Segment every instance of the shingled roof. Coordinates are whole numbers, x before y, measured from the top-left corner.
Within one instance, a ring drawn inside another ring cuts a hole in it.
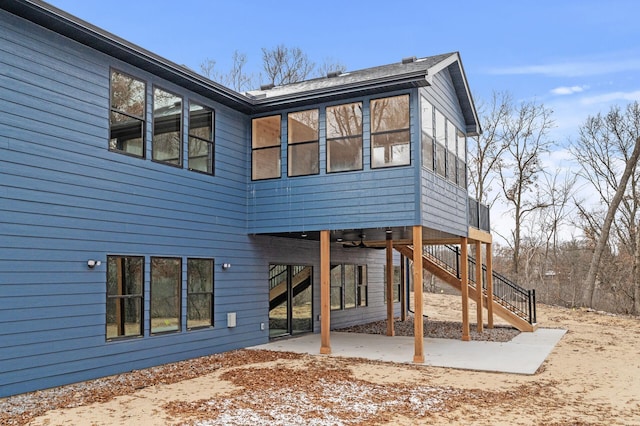
[[[184,66],[179,65],[78,18],[40,0],[7,0],[0,4],[1,8],[90,47],[145,70],[202,95],[216,100],[242,112],[253,114],[291,107],[343,99],[356,96],[368,95],[396,90],[430,85],[434,75],[448,67],[464,115],[468,134],[472,135],[480,133],[480,126],[459,55],[455,52],[416,59],[412,58],[391,64],[349,72],[261,90],[239,93],[207,78]]]

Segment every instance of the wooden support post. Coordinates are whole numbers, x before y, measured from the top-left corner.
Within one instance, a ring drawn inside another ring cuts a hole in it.
[[[331,354],[330,337],[330,233],[326,230],[320,231],[320,282],[321,326],[321,343],[320,354]]]
[[[487,273],[486,271],[487,281],[487,305],[488,327],[490,329],[494,328],[493,307],[493,280],[492,257],[492,243],[486,243],[486,265]]]
[[[400,257],[400,263],[401,267],[400,272],[400,291],[401,313],[401,320],[402,322],[406,321],[407,317],[407,308],[406,285],[406,273],[405,260],[405,256],[401,254]]]
[[[468,307],[469,303],[468,290],[468,241],[467,237],[462,237],[460,242],[461,246],[460,266],[461,272],[461,282],[462,304],[462,341],[470,341]]]
[[[478,333],[483,333],[483,298],[482,271],[482,245],[480,241],[476,239],[475,245],[476,257],[475,274],[476,290],[477,298],[476,302],[477,312],[477,329]]]
[[[415,346],[414,363],[424,363],[424,349],[423,326],[423,271],[422,252],[423,248],[422,233],[422,225],[417,225],[413,227],[413,274],[414,296],[414,332]]]
[[[394,336],[394,314],[393,293],[394,281],[393,258],[393,243],[391,234],[387,234],[386,239],[386,287],[387,319],[387,330],[386,332],[387,336]]]

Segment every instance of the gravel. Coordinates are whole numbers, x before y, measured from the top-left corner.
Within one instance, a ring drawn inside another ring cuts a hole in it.
[[[462,324],[459,322],[435,320],[425,317],[423,319],[423,336],[431,338],[458,339],[462,339]],[[476,323],[470,323],[470,334],[471,340],[478,341],[507,342],[511,340],[520,333],[517,329],[505,326],[496,326],[492,329],[488,329],[485,325],[483,333],[478,333]],[[386,335],[387,321],[383,320],[361,325],[344,328],[335,331],[369,334],[377,334]],[[412,337],[414,334],[414,319],[413,315],[409,315],[406,321],[400,321],[397,317],[394,321],[394,332],[396,336],[403,336]]]

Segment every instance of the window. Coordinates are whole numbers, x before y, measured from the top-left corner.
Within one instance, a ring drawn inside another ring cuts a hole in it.
[[[436,173],[443,177],[446,177],[446,120],[443,114],[436,109],[434,114],[435,118],[435,125],[434,130],[436,142],[435,150],[436,154]]]
[[[362,170],[363,166],[362,102],[353,103],[334,106],[326,108],[327,172],[337,172],[357,170]]]
[[[368,296],[367,273],[367,269],[366,265],[357,265],[357,284],[358,282],[357,291],[357,297],[356,302],[357,306],[364,307],[368,305]]]
[[[209,327],[213,325],[213,275],[214,259],[195,259],[189,258],[187,261],[187,328],[190,329],[204,327]]]
[[[143,336],[143,303],[144,257],[118,256],[107,256],[107,295],[106,318],[106,339],[110,339],[122,337]]]
[[[371,131],[371,167],[375,168],[406,165],[410,164],[410,141],[409,118],[409,95],[402,95],[393,97],[371,100],[371,117],[370,121]]]
[[[457,156],[458,160],[457,175],[458,173],[457,181],[458,185],[466,188],[467,185],[466,180],[466,136],[462,131],[457,130],[457,136],[458,140],[457,145]]]
[[[456,156],[457,150],[456,146],[457,140],[457,130],[454,124],[447,120],[447,163],[446,167],[447,171],[447,177],[451,182],[456,183],[457,177]]]
[[[214,173],[214,122],[215,114],[213,110],[209,108],[190,101],[189,105],[188,152],[188,168],[191,170],[213,175]]]
[[[319,174],[319,109],[301,111],[288,114],[288,176],[297,176]]]
[[[150,323],[151,333],[159,333],[175,331],[180,331],[181,325],[180,319],[181,317],[181,292],[182,262],[180,258],[151,257],[151,262]]]
[[[332,265],[330,273],[330,302],[331,310],[338,310],[342,309],[343,305],[342,292],[342,265]]]
[[[152,158],[153,160],[181,167],[182,163],[182,99],[175,95],[155,87],[153,100],[154,104],[153,109],[153,125]]]
[[[400,290],[401,284],[400,280],[401,274],[401,266],[393,266],[393,283],[392,287],[393,295],[393,302],[400,302]],[[384,281],[383,279],[384,287],[384,299],[385,305],[387,302],[387,288],[386,284],[387,278],[386,269],[386,265],[384,265]]]
[[[144,144],[145,122],[145,102],[146,86],[144,82],[122,73],[112,70],[110,82],[110,131],[109,150],[143,158],[145,154]]]
[[[421,97],[421,131],[422,139],[421,137],[422,147],[422,166],[429,170],[434,170],[434,156],[433,111],[433,106],[423,97]]]
[[[257,180],[273,178],[279,178],[281,175],[281,117],[277,115],[267,117],[257,118],[252,120],[252,180]]]
[[[368,298],[366,270],[366,266],[360,265],[339,264],[331,266],[331,281],[330,286],[331,310],[335,310],[348,309],[367,306]]]

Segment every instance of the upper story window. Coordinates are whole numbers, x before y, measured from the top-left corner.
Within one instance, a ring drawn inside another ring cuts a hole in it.
[[[214,160],[215,156],[214,143],[214,122],[215,114],[213,110],[209,108],[190,101],[189,105],[188,150],[188,169],[214,175]]]
[[[397,96],[373,100],[370,105],[371,113],[370,123],[371,127],[371,167],[374,168],[406,165],[410,164],[409,95]]]
[[[467,186],[466,177],[466,134],[457,129],[457,158],[458,162],[457,173],[458,174],[457,181],[458,185],[465,187]]]
[[[326,107],[326,118],[327,172],[336,172],[356,170],[362,170],[363,166],[362,104],[361,102],[352,103]]]
[[[280,115],[257,118],[252,120],[252,180],[275,178],[281,177],[281,119]]]
[[[143,158],[145,154],[144,144],[145,122],[145,102],[146,86],[144,82],[112,69],[110,81],[110,131],[109,150],[116,151]]]
[[[434,109],[432,104],[423,97],[421,97],[421,131],[422,153],[422,164],[424,168],[433,171],[434,169],[434,134],[433,130],[434,126],[434,119],[433,115]]]
[[[319,109],[313,109],[297,112],[289,113],[287,122],[288,136],[288,176],[298,176],[315,174],[319,173]]]
[[[152,160],[163,162],[180,167],[182,166],[182,99],[178,96],[158,88],[154,88],[153,104],[153,125]]]
[[[434,170],[437,174],[462,187],[466,187],[466,135],[461,131],[425,98],[421,96],[421,136],[423,167],[429,170]]]
[[[436,109],[434,115],[435,119],[434,124],[434,131],[436,143],[435,146],[435,170],[441,177],[446,177],[446,120],[443,114]]]
[[[454,183],[457,183],[457,175],[456,156],[457,150],[456,146],[457,142],[457,130],[454,124],[447,120],[447,146],[446,169],[446,175],[447,179]]]

